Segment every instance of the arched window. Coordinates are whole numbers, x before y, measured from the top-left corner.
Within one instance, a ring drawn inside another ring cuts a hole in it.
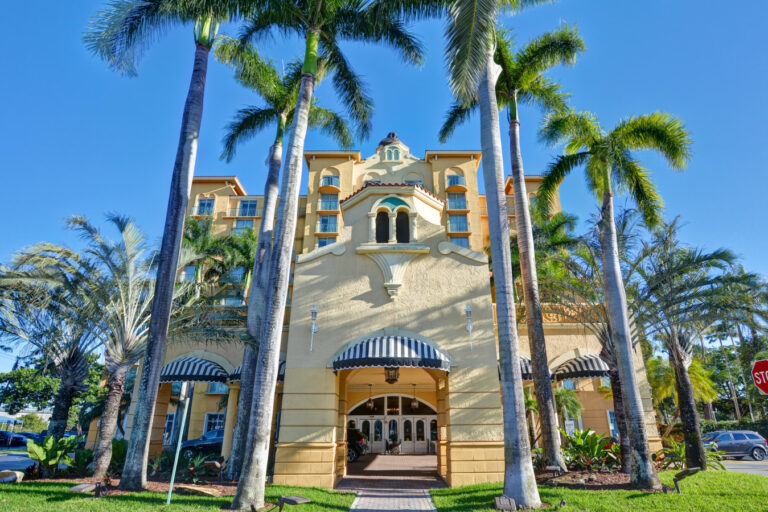
[[[370,439],[370,424],[369,420],[364,420],[362,424],[362,432],[366,437],[366,438]]]
[[[393,152],[391,148],[388,148],[386,151],[386,159],[388,160],[392,160],[393,158]]]
[[[396,217],[396,238],[398,243],[409,243],[409,227],[410,222],[408,213],[403,211],[398,211]]]
[[[388,212],[384,211],[379,211],[376,216],[376,243],[387,243],[389,240],[389,217]]]
[[[433,419],[430,423],[430,439],[433,441],[437,441],[438,436],[437,421]]]
[[[424,424],[423,420],[419,419],[416,423],[416,441],[424,441],[425,439],[425,431]]]
[[[374,423],[374,441],[382,441],[382,435],[383,425],[381,420],[376,420]]]
[[[405,420],[403,426],[403,441],[412,441],[412,427],[411,420]]]

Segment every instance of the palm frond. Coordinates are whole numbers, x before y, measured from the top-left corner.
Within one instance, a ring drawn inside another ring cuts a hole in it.
[[[587,152],[562,155],[549,164],[542,181],[537,191],[535,199],[535,206],[543,214],[548,213],[554,199],[555,193],[566,176],[575,168],[583,164],[591,155]]]
[[[450,137],[459,125],[469,121],[472,113],[477,107],[477,103],[474,99],[467,104],[459,102],[454,102],[451,106],[446,116],[446,118],[439,132],[439,139],[443,144]]]
[[[655,112],[650,114],[632,117],[619,122],[610,135],[616,146],[642,150],[649,149],[655,150],[662,154],[673,169],[684,169],[691,156],[692,138],[680,119],[670,114],[662,112]]]
[[[489,52],[493,44],[493,35],[497,20],[499,5],[498,0],[454,0],[451,4],[449,10],[449,18],[446,30],[446,56],[449,72],[449,82],[456,97],[463,101],[469,101],[475,96],[480,78],[483,72]]]
[[[551,146],[557,145],[568,140],[568,152],[575,152],[577,146],[581,148],[590,148],[594,142],[600,138],[600,127],[596,119],[591,113],[583,111],[581,112],[568,111],[564,112],[555,112],[548,115],[543,119],[539,133],[539,137],[541,141]]]
[[[271,108],[264,108],[252,106],[241,109],[236,113],[234,118],[227,126],[223,142],[224,147],[220,158],[224,159],[228,162],[232,160],[236,153],[237,146],[244,141],[250,139],[270,125],[277,123],[280,113]]]
[[[320,107],[316,105],[312,105],[310,109],[308,122],[311,128],[319,128],[322,132],[331,137],[338,143],[341,148],[346,149],[351,147],[353,140],[346,120],[339,114],[331,110]]]
[[[279,105],[281,97],[281,77],[274,67],[273,63],[260,57],[255,46],[227,37],[221,37],[215,46],[214,53],[218,61],[235,69],[235,77],[242,85],[255,91],[272,106]]]
[[[332,82],[335,90],[344,106],[346,107],[349,117],[356,125],[360,138],[364,139],[369,136],[371,129],[371,119],[373,103],[366,90],[363,81],[354,71],[334,39],[321,37],[321,44],[323,48],[323,54],[326,55],[329,69],[333,74]]]
[[[537,105],[546,111],[563,112],[567,111],[568,107],[567,100],[571,94],[561,91],[561,85],[548,78],[542,77],[538,77],[530,81],[525,88],[519,89],[517,98],[519,103]]]
[[[577,29],[566,25],[553,32],[546,33],[530,41],[515,55],[513,60],[515,65],[510,69],[511,80],[515,83],[517,89],[525,89],[530,82],[538,78],[540,74],[557,65],[570,65],[574,63],[578,54],[585,50],[585,45],[579,34]]]
[[[622,184],[626,189],[643,217],[646,226],[653,229],[660,221],[664,206],[663,201],[646,170],[636,161],[632,159],[627,153],[614,161],[613,171],[618,175],[617,184]]]

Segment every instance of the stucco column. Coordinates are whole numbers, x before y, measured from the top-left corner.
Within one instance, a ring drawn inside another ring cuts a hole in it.
[[[410,223],[410,241],[414,242],[417,241],[418,236],[417,233],[417,214],[414,212],[409,213]]]
[[[369,224],[369,229],[368,242],[375,242],[376,238],[375,230],[376,224],[376,212],[368,212]]]
[[[396,212],[389,212],[389,243],[396,243]]]
[[[231,451],[233,432],[238,402],[240,382],[229,383],[228,386],[229,390],[227,402],[224,430],[224,436],[222,446],[221,455],[226,459],[228,459]]]

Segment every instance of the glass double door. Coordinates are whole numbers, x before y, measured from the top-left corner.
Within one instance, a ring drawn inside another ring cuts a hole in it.
[[[370,452],[376,454],[385,453],[388,443],[390,447],[399,443],[401,454],[423,454],[430,453],[430,441],[436,441],[436,416],[421,416],[399,415],[397,416],[384,416],[350,417],[350,426],[353,425],[368,436]]]

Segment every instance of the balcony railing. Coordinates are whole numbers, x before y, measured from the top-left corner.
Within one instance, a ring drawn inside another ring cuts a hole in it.
[[[466,186],[465,177],[460,175],[448,175],[447,178],[447,187],[460,186]]]
[[[246,206],[242,207],[228,209],[228,216],[233,217],[261,217],[264,209],[250,206]]]
[[[213,216],[214,210],[212,205],[199,205],[195,207],[194,206],[192,214],[194,216]]]
[[[322,176],[320,184],[321,187],[330,186],[340,188],[340,180],[339,176],[335,176],[331,175],[332,176]]]

